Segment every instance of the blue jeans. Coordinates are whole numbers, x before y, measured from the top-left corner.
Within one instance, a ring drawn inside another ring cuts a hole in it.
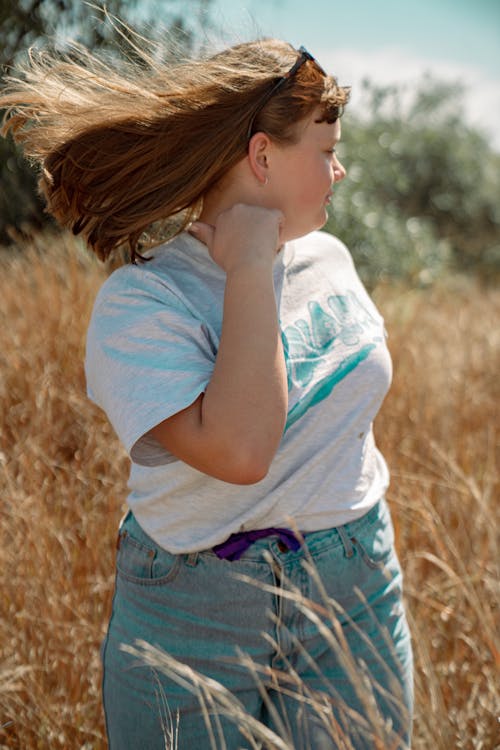
[[[412,655],[410,637],[402,602],[402,575],[395,552],[393,526],[384,499],[360,519],[345,526],[306,534],[306,545],[297,551],[287,551],[275,536],[255,542],[238,561],[221,560],[211,551],[175,556],[158,547],[129,513],[120,529],[115,594],[108,632],[103,647],[103,697],[110,750],[150,750],[211,748],[206,722],[211,722],[216,748],[224,747],[219,732],[223,733],[227,750],[253,747],[228,717],[204,717],[197,697],[159,671],[119,648],[140,638],[227,687],[251,715],[279,733],[293,750],[319,750],[346,747],[363,750],[377,746],[374,737],[381,738],[381,747],[409,748],[413,699]],[[248,655],[260,671],[260,690],[254,673],[237,658],[237,653]],[[310,602],[305,608],[279,591],[299,593]]]

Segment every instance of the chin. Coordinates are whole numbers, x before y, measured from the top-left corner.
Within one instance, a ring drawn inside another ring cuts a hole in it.
[[[325,226],[327,222],[329,217],[328,212],[324,209],[321,216],[317,219],[319,220],[313,224],[305,233],[309,233],[314,231],[321,230]]]

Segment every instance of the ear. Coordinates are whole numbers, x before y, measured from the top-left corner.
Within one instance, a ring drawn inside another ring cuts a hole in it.
[[[262,184],[267,184],[269,178],[268,173],[269,167],[268,160],[269,154],[272,144],[271,140],[268,135],[262,132],[257,132],[251,138],[248,144],[248,160],[251,171],[258,181]]]

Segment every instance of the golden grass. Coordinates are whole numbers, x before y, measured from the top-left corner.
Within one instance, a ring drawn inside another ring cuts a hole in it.
[[[80,249],[75,240],[44,237],[19,254],[6,251],[0,258],[1,373],[0,386],[1,421],[0,454],[1,509],[0,532],[0,748],[99,750],[106,747],[100,704],[99,648],[109,611],[113,580],[114,541],[126,491],[127,459],[105,419],[86,399],[82,366],[85,330],[93,299],[106,273]],[[379,288],[374,296],[386,319],[395,367],[394,385],[377,422],[377,439],[393,470],[389,499],[395,520],[399,553],[406,575],[406,591],[416,654],[416,716],[413,750],[449,750],[460,749],[491,750],[498,746],[499,681],[498,622],[498,439],[500,290],[481,288],[471,281],[455,280],[432,290]]]

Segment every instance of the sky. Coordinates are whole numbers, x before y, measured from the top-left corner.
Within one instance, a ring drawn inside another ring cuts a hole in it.
[[[342,0],[233,0],[211,0],[211,16],[216,26],[222,29],[229,42],[242,41],[265,35],[284,39],[299,47],[302,43],[329,73],[333,73],[341,84],[353,85],[350,108],[362,110],[361,80],[368,78],[380,84],[403,83],[409,91],[427,72],[439,79],[462,82],[468,122],[484,130],[496,149],[500,152],[500,0]]]

